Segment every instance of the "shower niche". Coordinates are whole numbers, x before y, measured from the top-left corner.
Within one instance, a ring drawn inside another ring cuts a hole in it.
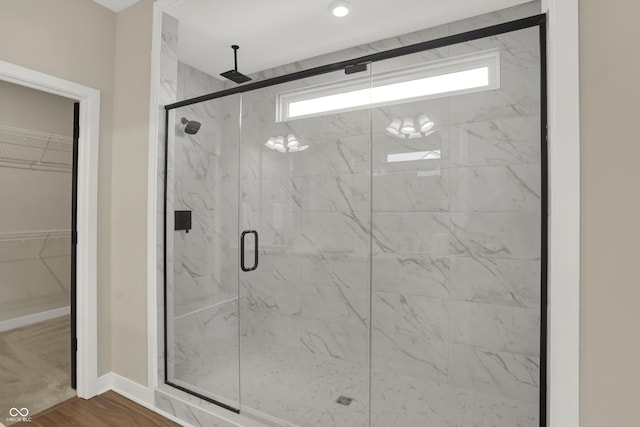
[[[187,393],[273,426],[465,426],[530,427],[544,425],[544,366],[539,349],[545,333],[541,321],[544,306],[545,162],[542,130],[545,124],[540,29],[545,17],[535,17],[518,23],[491,28],[460,43],[458,38],[371,57],[355,73],[328,69],[264,87],[226,85],[193,69],[188,78],[207,80],[210,93],[235,87],[240,89],[204,99],[183,101],[167,106],[165,218],[165,351],[163,381]],[[174,221],[189,211],[189,228]]]

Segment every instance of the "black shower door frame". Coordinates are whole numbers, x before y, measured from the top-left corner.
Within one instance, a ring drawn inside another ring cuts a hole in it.
[[[541,275],[540,341],[539,416],[540,427],[545,427],[547,423],[547,359],[548,323],[547,319],[548,289],[548,123],[547,45],[547,14],[540,14],[529,17],[440,38],[333,63],[259,81],[165,105],[164,214],[164,230],[163,249],[165,262],[163,266],[164,282],[164,368],[165,376],[164,383],[236,413],[240,413],[239,409],[234,408],[173,383],[167,379],[167,271],[167,207],[168,181],[167,177],[168,165],[169,115],[171,110],[182,107],[224,97],[342,70],[349,74],[360,71],[368,64],[416,53],[535,27],[539,27],[540,57],[540,91],[541,109],[540,113],[541,185]]]

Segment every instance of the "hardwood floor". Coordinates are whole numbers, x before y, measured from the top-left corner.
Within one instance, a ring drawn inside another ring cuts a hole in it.
[[[88,400],[75,397],[33,416],[30,423],[17,423],[12,426],[35,427],[104,427],[115,426],[122,427],[179,426],[179,425],[144,407],[112,391],[107,392]]]

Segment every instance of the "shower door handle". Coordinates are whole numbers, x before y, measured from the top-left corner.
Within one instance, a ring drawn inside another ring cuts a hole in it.
[[[246,272],[256,270],[258,266],[258,260],[259,256],[258,249],[258,232],[254,230],[246,230],[242,232],[240,240],[240,255],[241,269]],[[254,261],[253,266],[249,267],[245,267],[245,236],[248,234],[254,234]]]

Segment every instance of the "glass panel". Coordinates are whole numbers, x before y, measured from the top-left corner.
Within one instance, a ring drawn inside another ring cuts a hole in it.
[[[290,90],[369,76],[368,72],[348,76],[342,71],[243,94],[241,149],[241,222],[243,230],[256,230],[259,235],[259,261],[257,270],[240,273],[241,363],[241,412],[281,425],[283,421],[301,426],[368,426],[368,380],[370,257],[370,108],[276,123],[276,106],[278,93]],[[254,258],[254,243],[247,243],[245,259],[250,268]]]
[[[373,109],[372,272],[371,426],[467,426],[490,425],[495,427],[538,426],[541,248],[540,65],[538,28],[533,28],[371,64],[373,84],[388,71],[494,48],[500,49],[500,85],[498,89]]]
[[[240,95],[236,95],[171,110],[170,119],[167,207],[167,381],[235,408],[239,408],[238,269],[238,152]]]

